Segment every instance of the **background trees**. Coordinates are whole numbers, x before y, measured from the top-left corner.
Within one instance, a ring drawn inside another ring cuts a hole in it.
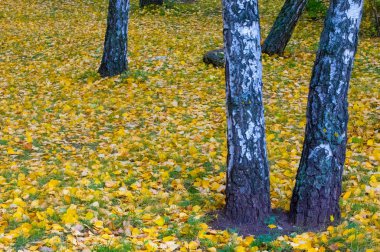
[[[295,27],[306,5],[307,0],[286,0],[272,28],[263,45],[262,49],[263,53],[266,53],[270,55],[277,54],[283,54],[285,48],[291,37]]]
[[[365,28],[365,33],[366,33],[371,36],[375,36],[380,37],[380,0],[369,0],[365,2],[364,14]]]
[[[332,0],[329,8],[321,38],[310,85],[308,102],[306,131],[301,162],[298,170],[296,183],[293,193],[290,210],[290,217],[295,224],[303,226],[318,226],[327,224],[334,220],[339,220],[341,216],[339,202],[341,191],[342,175],[346,152],[348,112],[347,94],[353,63],[358,41],[358,35],[363,5],[363,0]]]
[[[140,9],[141,8],[142,8],[149,5],[163,5],[164,1],[162,0],[139,0]]]
[[[226,80],[228,148],[227,175],[225,215],[232,220],[239,223],[255,223],[265,218],[270,212],[269,185],[269,171],[266,148],[265,135],[264,110],[262,100],[262,74],[259,15],[257,0],[252,1],[244,0],[239,2],[234,0],[224,0],[223,4],[225,57],[226,61],[225,74]]]
[[[104,50],[101,64],[98,71],[102,77],[113,76],[121,73],[127,69],[128,62],[127,57],[127,46],[128,28],[129,6],[129,0],[110,0],[109,2],[107,22],[107,28],[104,45]]]

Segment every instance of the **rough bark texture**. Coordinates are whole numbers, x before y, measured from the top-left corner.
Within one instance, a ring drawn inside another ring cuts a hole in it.
[[[337,221],[341,218],[339,203],[341,192],[342,175],[345,158],[347,135],[348,109],[347,95],[350,77],[358,41],[358,33],[362,12],[363,0],[332,0],[330,6],[323,30],[311,80],[308,101],[306,131],[302,156],[292,197],[290,209],[290,219],[296,224],[302,226],[325,226],[332,221],[331,215]]]
[[[262,72],[259,17],[257,0],[223,0],[223,6],[225,55],[226,61],[226,87],[228,134],[228,147],[226,200],[225,213],[228,218],[237,223],[256,223],[264,219],[270,212],[269,181],[269,169],[267,159],[265,135],[264,110],[262,100]]]
[[[277,54],[282,55],[291,37],[295,27],[306,5],[307,0],[286,0],[270,32],[263,45],[262,49],[263,53],[271,55]]]
[[[102,77],[118,75],[127,69],[128,62],[127,61],[127,40],[128,26],[129,4],[129,0],[110,0],[109,5],[107,23],[107,28],[104,45],[104,50],[102,60],[100,67],[98,71]]]
[[[144,6],[153,5],[163,5],[164,1],[162,0],[140,0],[139,3],[140,4],[140,8],[143,8]]]

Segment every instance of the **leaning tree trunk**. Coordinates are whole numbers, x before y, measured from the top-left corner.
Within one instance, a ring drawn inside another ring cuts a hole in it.
[[[380,37],[380,13],[378,13],[377,6],[379,5],[378,3],[377,5],[375,0],[372,0],[369,2],[372,13],[372,14],[374,21],[374,25],[377,33],[376,36]]]
[[[339,203],[341,192],[342,175],[345,158],[347,135],[348,109],[347,96],[351,72],[358,41],[358,33],[362,12],[363,0],[331,0],[330,6],[321,37],[320,44],[311,79],[308,102],[306,131],[301,161],[298,171],[290,208],[290,218],[296,224],[302,226],[324,226],[330,223],[334,218],[337,222],[341,217]]]
[[[256,223],[263,220],[270,212],[269,179],[269,169],[267,159],[265,136],[264,109],[262,99],[262,72],[259,17],[257,0],[223,0],[224,35],[226,66],[225,68],[226,82],[228,150],[226,198],[225,214],[228,218],[237,223]]]
[[[107,23],[107,28],[104,45],[104,50],[102,60],[100,67],[98,71],[102,77],[118,75],[127,69],[128,62],[127,59],[127,42],[128,26],[129,4],[129,0],[110,0],[109,5]]]
[[[277,54],[282,55],[291,37],[297,23],[306,5],[307,0],[286,0],[270,32],[263,45],[262,49],[263,53],[271,55]]]
[[[139,2],[140,8],[142,8],[149,5],[163,5],[164,1],[162,0],[140,0]]]

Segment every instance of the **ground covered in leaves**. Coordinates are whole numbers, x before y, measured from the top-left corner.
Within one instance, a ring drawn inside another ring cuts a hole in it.
[[[222,46],[222,25],[220,1],[209,0],[188,4],[174,4],[152,11],[138,11],[137,1],[133,1],[129,35],[130,71],[118,77],[101,79],[96,72],[100,63],[107,10],[107,0],[47,1],[2,0],[0,8],[0,250],[95,250],[99,251],[156,250],[206,250],[210,251],[281,250],[332,251],[336,250],[373,251],[379,248],[380,236],[379,110],[380,40],[361,38],[349,94],[350,110],[349,137],[341,203],[344,222],[319,233],[302,233],[276,237],[280,228],[272,218],[266,222],[272,231],[269,235],[241,237],[234,230],[220,231],[209,227],[207,213],[223,207],[226,157],[224,71],[202,64],[202,53]],[[322,22],[303,18],[300,23],[284,57],[270,57],[263,55],[264,73],[264,87],[272,203],[273,208],[288,208],[302,146],[308,85]],[[266,35],[283,1],[261,1],[262,31]]]

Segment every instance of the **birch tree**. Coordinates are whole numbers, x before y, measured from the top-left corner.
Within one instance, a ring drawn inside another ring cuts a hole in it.
[[[127,69],[128,64],[127,55],[127,37],[128,31],[129,5],[129,0],[110,0],[109,5],[107,21],[107,28],[104,45],[104,50],[102,60],[100,67],[98,71],[102,77],[118,75]]]
[[[351,72],[358,42],[358,34],[362,14],[363,0],[331,0],[324,26],[310,84],[307,113],[307,123],[303,151],[290,206],[290,218],[296,224],[302,226],[323,226],[334,220],[339,220],[341,216],[339,205],[339,200],[341,193],[342,176],[345,159],[347,136],[348,108],[347,96]]]
[[[298,21],[302,14],[308,0],[286,0],[282,8],[273,25],[269,34],[264,42],[262,50],[263,52],[269,55],[279,54],[277,55],[282,55],[292,35]]]
[[[139,0],[139,4],[140,8],[142,8],[149,5],[163,5],[164,1],[162,0]]]
[[[256,223],[265,218],[270,212],[269,179],[269,169],[267,159],[265,136],[264,109],[262,99],[262,72],[258,0],[223,0],[224,38],[224,43],[226,64],[225,68],[226,84],[228,158],[227,159],[227,179],[225,215],[236,223]]]

